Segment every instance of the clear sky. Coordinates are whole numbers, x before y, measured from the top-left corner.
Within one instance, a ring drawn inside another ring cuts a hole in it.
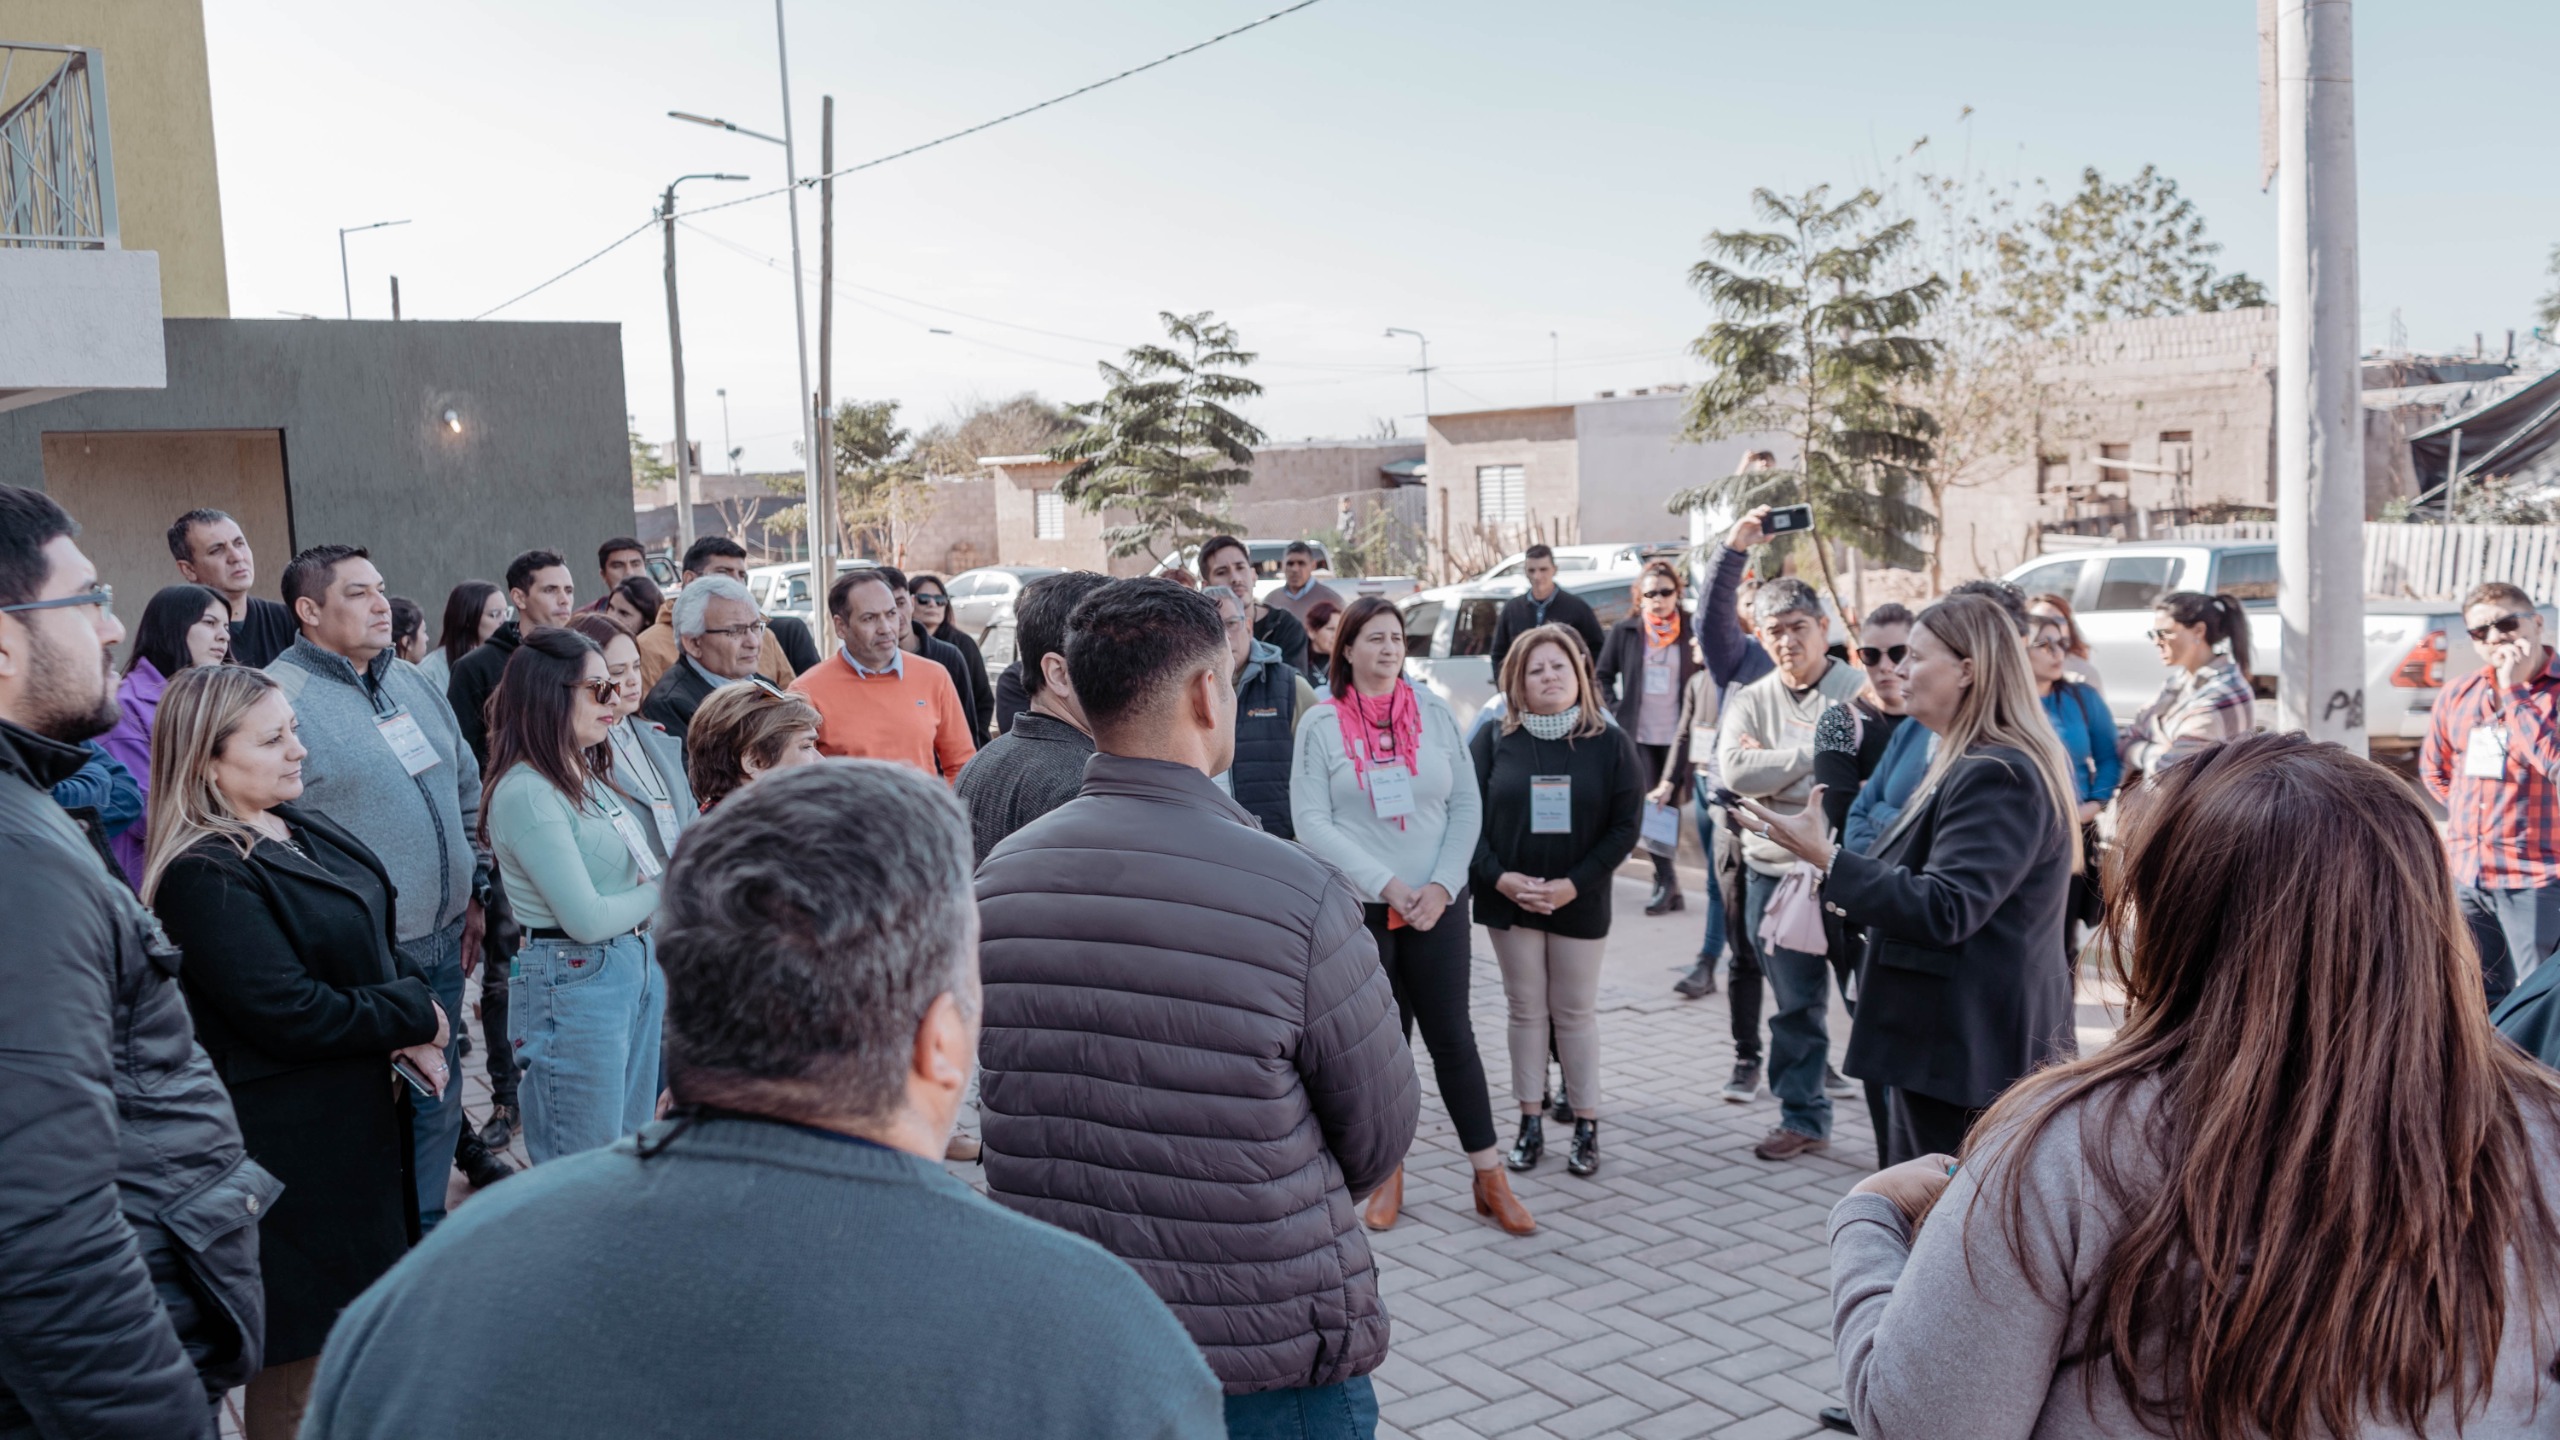
[[[1751,188],[1876,181],[1923,135],[1920,162],[2067,187],[2086,164],[2119,178],[2155,162],[2204,208],[2229,265],[2273,283],[2273,199],[2259,190],[2252,0],[2154,0],[2135,6],[1995,0],[1535,4],[1520,0],[1323,0],[1308,10],[1093,95],[838,183],[836,394],[900,400],[919,424],[973,395],[1091,396],[1094,360],[1155,336],[1157,311],[1211,309],[1238,326],[1270,391],[1250,412],[1275,437],[1366,434],[1384,417],[1414,435],[1423,400],[1404,326],[1430,335],[1434,409],[1484,408],[1697,377],[1683,347],[1708,318],[1683,278],[1704,231],[1746,223]],[[413,318],[467,318],[557,272],[648,219],[657,191],[686,171],[744,171],[754,184],[688,183],[686,207],[779,184],[780,148],[664,118],[678,108],[780,131],[771,6],[752,0],[446,0],[432,7],[342,0],[205,0],[234,314],[341,313],[336,227],[404,217],[411,225],[350,238],[356,314],[386,317],[391,273]],[[2560,164],[2541,128],[2560,5],[2474,0],[2462,5],[2364,4],[2357,12],[2363,336],[2383,344],[2396,308],[2417,348],[2457,348],[2527,325],[2560,224]],[[1283,0],[937,0],[929,5],[792,0],[792,77],[803,174],[817,170],[819,96],[835,94],[838,164],[879,156],[1081,85],[1275,10]],[[796,467],[795,367],[785,204],[778,196],[702,217],[679,231],[690,425],[715,470],[724,422],[750,468]],[[661,247],[655,230],[503,315],[621,323],[628,406],[651,438],[672,431]],[[815,346],[817,230],[814,192],[801,206]]]

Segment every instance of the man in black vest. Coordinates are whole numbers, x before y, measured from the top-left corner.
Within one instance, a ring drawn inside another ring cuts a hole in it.
[[[1230,771],[1212,778],[1242,806],[1259,818],[1265,831],[1285,839],[1295,839],[1290,807],[1290,786],[1297,723],[1318,701],[1315,690],[1297,669],[1287,664],[1277,646],[1255,638],[1245,615],[1245,601],[1226,585],[1205,586],[1203,592],[1217,604],[1236,668],[1237,708],[1234,758]]]

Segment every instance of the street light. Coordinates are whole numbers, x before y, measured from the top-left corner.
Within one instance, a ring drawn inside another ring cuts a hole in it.
[[[730,468],[728,473],[735,474],[737,470],[737,451],[732,442],[730,423],[730,413],[727,390],[723,387],[716,390],[716,394],[720,401],[723,415],[724,455]]]
[[[1402,335],[1414,337],[1420,344],[1420,365],[1410,372],[1422,376],[1423,418],[1426,431],[1428,427],[1428,417],[1431,412],[1428,396],[1428,376],[1432,368],[1429,364],[1427,339],[1420,331],[1398,327],[1390,327],[1384,332],[1387,339]]]
[[[693,173],[676,178],[663,192],[661,210],[664,239],[664,272],[670,334],[678,492],[676,507],[676,548],[680,557],[693,543],[693,508],[694,498],[686,420],[685,397],[676,269],[675,230],[675,204],[677,188],[687,180],[744,181],[748,176],[723,173]]]
[[[342,273],[342,294],[347,319],[352,319],[352,304],[346,238],[349,234],[413,223],[409,220],[403,219],[350,227],[341,227],[338,231],[341,251]]]

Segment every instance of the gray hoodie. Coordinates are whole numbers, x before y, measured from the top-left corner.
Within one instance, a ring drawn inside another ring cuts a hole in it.
[[[348,659],[299,637],[265,672],[280,684],[297,713],[300,738],[310,752],[303,764],[304,792],[300,802],[346,829],[376,853],[396,888],[397,937],[406,943],[430,935],[460,919],[488,865],[487,851],[476,840],[481,794],[480,770],[441,691],[388,649],[376,656],[361,677]],[[434,763],[411,777],[380,725],[401,711],[413,718],[436,757]]]

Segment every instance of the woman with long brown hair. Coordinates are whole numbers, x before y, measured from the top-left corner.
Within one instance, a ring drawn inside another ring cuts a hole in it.
[[[2553,1353],[2560,1347],[2560,1082],[2489,1029],[2474,956],[2433,824],[2410,790],[2378,765],[2297,736],[2254,736],[2204,748],[2157,778],[2129,824],[2108,924],[2129,997],[2126,1025],[2103,1052],[2018,1084],[1981,1123],[1959,1167],[1936,1155],[1870,1177],[1831,1216],[1836,1335],[1849,1407],[1863,1433],[2077,1438],[2157,1432],[2185,1440],[2548,1434],[2560,1417]]]

